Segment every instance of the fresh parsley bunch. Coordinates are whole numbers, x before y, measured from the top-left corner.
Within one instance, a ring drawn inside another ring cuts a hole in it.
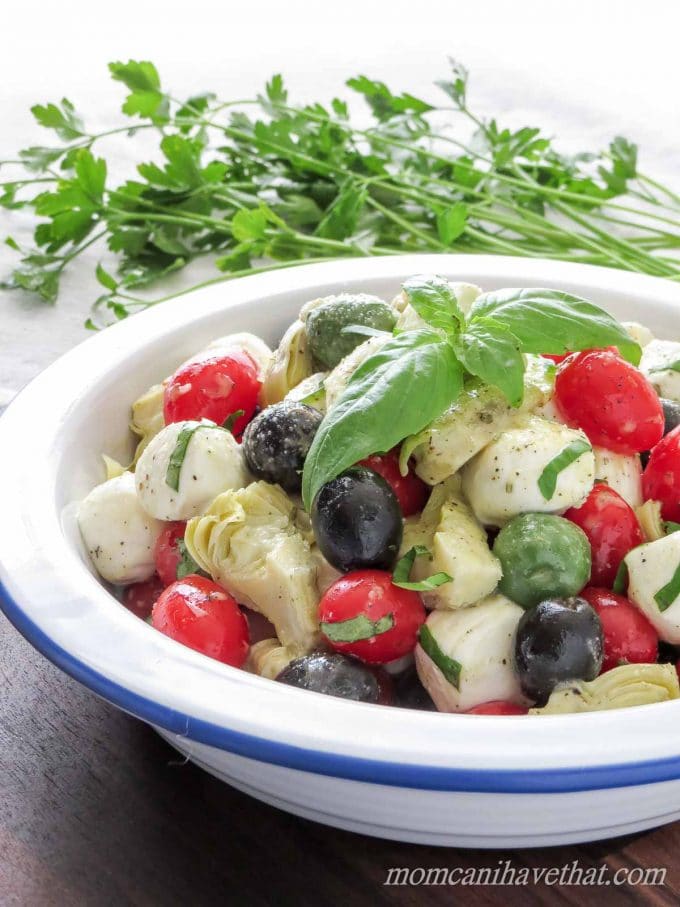
[[[461,394],[466,377],[473,376],[500,389],[510,404],[517,407],[523,400],[525,362],[524,354],[558,354],[595,347],[616,346],[624,357],[637,366],[642,352],[620,323],[597,306],[575,295],[546,289],[510,289],[484,293],[477,298],[465,316],[446,278],[434,276],[417,276],[403,284],[410,303],[429,328],[398,333],[354,371],[342,396],[323,420],[305,460],[302,489],[304,503],[308,509],[321,487],[344,470],[378,450],[390,450],[409,435],[416,434],[443,413]]]
[[[490,252],[600,264],[680,279],[680,266],[673,254],[680,244],[680,196],[638,171],[636,146],[619,137],[600,153],[564,157],[539,129],[526,127],[513,131],[475,113],[468,104],[468,72],[453,62],[449,78],[438,83],[446,103],[441,107],[408,93],[394,94],[384,83],[360,76],[346,83],[368,103],[373,121],[360,129],[343,99],[300,106],[291,102],[280,76],[274,76],[257,98],[224,101],[209,92],[181,100],[166,91],[152,62],[110,63],[110,75],[128,90],[122,109],[125,120],[102,132],[90,132],[69,99],[32,107],[33,116],[54,136],[51,145],[26,148],[0,166],[13,175],[0,184],[0,205],[10,210],[28,209],[37,217],[33,247],[22,249],[12,237],[6,240],[22,257],[4,285],[31,291],[50,304],[58,298],[60,277],[91,245],[104,242],[117,257],[117,273],[96,269],[103,292],[88,323],[92,328],[158,302],[144,288],[199,256],[212,253],[218,273],[211,283],[272,268],[342,256],[386,255],[407,252]],[[136,177],[114,184],[104,152],[107,136],[126,133],[133,144],[141,129],[159,136],[157,160],[138,163]]]

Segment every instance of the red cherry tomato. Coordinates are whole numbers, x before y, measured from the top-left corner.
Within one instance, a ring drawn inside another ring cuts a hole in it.
[[[166,424],[179,421],[209,419],[220,425],[231,415],[239,410],[245,411],[232,425],[233,435],[240,435],[254,415],[261,386],[257,365],[247,353],[235,351],[225,355],[217,355],[199,359],[182,366],[169,380],[164,391],[164,418]]]
[[[661,502],[662,515],[665,520],[680,522],[680,425],[667,434],[653,449],[642,477],[643,492],[646,500],[657,500]]]
[[[658,395],[643,374],[611,350],[592,350],[574,354],[564,361],[558,368],[555,387],[555,399],[558,410],[569,424],[580,427],[594,444],[619,453],[630,454],[651,449],[664,435],[664,414]]]
[[[247,621],[233,598],[211,580],[195,575],[191,575],[170,585],[157,600],[152,612],[152,624],[156,629],[175,640],[212,658],[236,667],[242,666],[248,654],[249,640]]]
[[[168,586],[177,579],[177,568],[181,560],[181,556],[178,543],[184,538],[186,523],[180,521],[167,524],[157,539],[154,549],[154,560],[157,572],[164,585]]]
[[[133,584],[126,587],[123,593],[123,603],[126,608],[141,618],[145,620],[149,618],[154,604],[164,590],[165,584],[158,576],[154,576],[149,580]]]
[[[604,657],[601,673],[625,663],[655,663],[658,657],[658,636],[655,630],[644,614],[627,599],[608,590],[588,586],[580,595],[587,600],[599,616],[602,625],[604,638]]]
[[[611,588],[622,560],[629,551],[644,541],[643,535],[637,518],[634,511],[618,493],[605,484],[598,483],[593,488],[582,507],[568,509],[563,515],[582,529],[588,538],[591,546],[592,562],[590,581],[592,585],[607,587]]]
[[[428,498],[430,489],[410,468],[406,476],[402,476],[399,467],[399,451],[395,449],[385,454],[375,454],[361,461],[360,464],[370,468],[382,476],[392,488],[399,502],[404,518],[422,510]]]
[[[370,664],[386,664],[413,651],[416,645],[418,631],[426,616],[420,596],[415,591],[402,589],[394,585],[390,574],[384,571],[367,569],[348,573],[330,586],[319,603],[321,630],[330,647],[343,654],[352,655]]]
[[[490,701],[476,706],[471,709],[467,710],[466,714],[499,715],[525,715],[529,712],[527,708],[517,705],[511,702],[498,700],[500,701]]]

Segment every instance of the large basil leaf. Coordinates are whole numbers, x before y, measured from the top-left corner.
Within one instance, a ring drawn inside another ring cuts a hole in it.
[[[456,336],[465,323],[465,317],[453,292],[448,281],[444,278],[436,275],[416,275],[408,280],[402,285],[411,305],[422,319],[432,326],[445,332],[447,336]]]
[[[618,321],[598,306],[580,297],[554,290],[536,288],[532,289],[505,289],[483,294],[476,299],[469,314],[470,323],[481,317],[489,317],[508,328],[519,339],[523,352],[561,354],[571,351],[616,345],[623,357],[635,365],[641,360],[641,349]]]
[[[407,436],[418,432],[432,421],[458,397],[462,389],[463,371],[451,346],[433,331],[419,330],[404,333],[393,338],[357,368],[337,403],[325,417],[317,432],[305,462],[302,489],[304,503],[308,509],[321,487],[344,470],[374,452],[389,450]]]
[[[457,356],[467,371],[481,379],[484,383],[498,387],[512,406],[518,406],[522,402],[524,391],[524,375],[525,365],[518,340],[507,327],[491,318],[479,317],[470,323],[455,345]]]

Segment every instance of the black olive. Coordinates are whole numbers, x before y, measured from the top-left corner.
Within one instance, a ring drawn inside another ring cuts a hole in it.
[[[372,568],[389,570],[394,566],[402,539],[403,526],[401,508],[391,487],[376,471],[356,465],[322,486],[313,503],[311,513],[312,526],[319,549],[331,565],[344,572],[356,569]]]
[[[680,403],[672,400],[661,398],[661,402],[663,410],[665,423],[664,430],[664,434],[667,434],[680,425]]]
[[[287,491],[299,491],[301,486],[301,476],[306,456],[323,417],[319,411],[302,403],[293,401],[284,401],[268,407],[252,420],[244,431],[242,448],[249,469],[256,477],[272,483],[277,483]]]
[[[337,697],[363,702],[383,704],[390,704],[392,697],[392,680],[385,671],[365,665],[357,660],[337,653],[328,653],[318,652],[293,660],[276,677],[276,681],[300,688]]]
[[[603,658],[603,633],[600,619],[588,602],[579,597],[546,599],[525,612],[519,621],[515,644],[515,662],[523,692],[539,705],[544,705],[557,684],[565,681],[594,679],[600,671]]]
[[[412,666],[394,679],[395,706],[411,709],[436,711],[436,707],[427,691],[419,679],[416,669]]]

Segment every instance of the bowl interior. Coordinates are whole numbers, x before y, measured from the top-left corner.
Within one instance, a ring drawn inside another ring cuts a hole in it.
[[[133,450],[128,425],[130,402],[174,370],[180,362],[219,336],[248,330],[274,345],[306,300],[341,291],[364,291],[390,299],[410,274],[431,271],[493,289],[510,286],[547,286],[583,295],[624,319],[642,321],[662,337],[678,336],[678,287],[657,279],[571,264],[480,256],[401,256],[387,259],[341,261],[277,272],[211,287],[149,311],[93,337],[57,362],[24,391],[0,421],[0,448],[6,452],[0,487],[6,517],[0,527],[0,573],[10,617],[47,656],[100,693],[133,713],[173,731],[232,749],[237,735],[300,749],[438,768],[471,766],[491,771],[526,768],[528,751],[537,764],[550,769],[672,757],[680,751],[680,738],[659,732],[659,709],[679,711],[677,703],[604,714],[516,720],[421,713],[348,703],[284,687],[214,662],[165,638],[125,611],[97,581],[83,551],[74,518],[74,507],[93,485],[103,480],[102,452],[126,462]],[[631,754],[630,736],[633,725],[639,748]]]

